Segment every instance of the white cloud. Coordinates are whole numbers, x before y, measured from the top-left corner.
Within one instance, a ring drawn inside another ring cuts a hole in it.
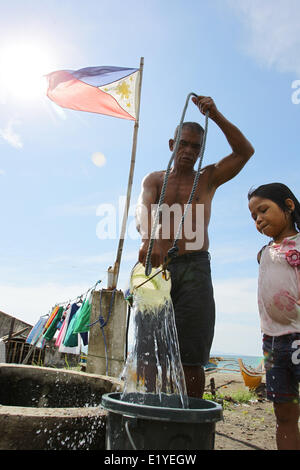
[[[224,264],[233,263],[235,264],[253,260],[255,256],[257,249],[255,252],[255,247],[249,247],[249,243],[247,246],[247,249],[245,249],[245,242],[238,242],[233,245],[229,245],[221,244],[212,246],[211,250],[213,263]]]
[[[263,65],[276,68],[282,72],[291,72],[300,74],[300,4],[299,0],[227,0],[227,3],[238,16],[241,20],[246,30],[246,40],[244,46],[248,53],[251,55]]]
[[[19,124],[19,121],[14,119],[10,119],[7,124],[3,129],[0,129],[0,136],[11,145],[16,148],[19,149],[23,147],[23,144],[21,138],[15,131],[13,128],[15,125]]]
[[[87,285],[82,282],[76,282],[72,284],[67,284],[55,282],[45,282],[40,284],[35,282],[33,285],[17,285],[10,283],[0,283],[0,310],[19,319],[34,325],[41,315],[47,314],[52,308],[57,303],[65,302],[78,296],[86,292],[93,285]],[[85,269],[85,265],[92,265],[99,266],[99,272],[105,275],[99,277],[102,281],[100,286],[106,289],[107,281],[106,273],[109,265],[113,265],[117,253],[112,251],[101,255],[89,256],[63,256],[55,258],[49,261],[55,263],[63,263],[64,265],[69,261]],[[122,256],[122,263],[129,263],[130,267],[127,270],[123,264],[124,272],[120,272],[118,287],[120,289],[127,287],[129,275],[131,268],[136,262],[137,255],[137,251],[129,251]],[[102,269],[101,263],[105,265],[105,269]]]
[[[262,356],[262,339],[259,324],[255,325],[247,325],[247,326],[232,322],[228,323],[222,322],[216,322],[215,332],[211,355],[216,354],[214,351],[225,354],[231,354],[257,356]]]
[[[252,355],[261,355],[261,340],[260,323],[257,302],[257,278],[232,278],[224,280],[214,280],[214,294],[216,306],[216,319],[215,334],[212,349],[220,352],[229,354]]]
[[[0,169],[0,176],[1,176],[5,175],[5,171],[2,169]]]
[[[87,205],[81,204],[83,205],[77,204],[79,205],[73,204],[67,204],[67,203],[60,206],[56,206],[50,209],[51,215],[60,216],[86,216],[95,215],[96,213],[97,206],[95,205]]]
[[[98,265],[102,263],[110,263],[112,264],[115,260],[116,255],[116,251],[111,251],[96,255],[84,256],[64,255],[53,258],[50,262],[53,263],[61,263],[72,262],[72,264],[81,266],[88,265]],[[122,256],[122,262],[132,262],[136,261],[138,255],[137,251],[130,251],[128,252],[124,252]]]
[[[34,325],[41,315],[45,315],[54,307],[56,303],[64,302],[75,298],[85,292],[91,287],[83,284],[65,285],[53,283],[46,283],[41,285],[29,286],[17,286],[4,284],[0,285],[0,310],[19,319]]]
[[[244,320],[246,315],[252,315],[256,319],[258,314],[257,303],[257,278],[230,278],[232,279],[220,280],[213,280],[215,298],[217,313],[219,315],[235,315],[242,320]]]

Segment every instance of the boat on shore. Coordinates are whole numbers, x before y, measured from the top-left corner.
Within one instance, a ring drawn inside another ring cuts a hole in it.
[[[231,359],[226,359],[223,357],[218,357],[220,356],[216,357],[210,357],[208,362],[204,367],[206,373],[209,373],[215,371],[227,371],[231,373],[232,372],[239,372],[239,370],[237,369],[233,369],[232,367],[236,366],[237,368],[236,361]],[[221,367],[220,368],[219,363],[225,363],[223,362],[228,362],[228,364],[226,364]]]
[[[263,368],[263,364],[262,363],[255,369],[249,368],[251,367],[246,367],[242,359],[240,358],[239,357],[238,362],[239,366],[242,377],[243,377],[244,383],[250,390],[254,390],[259,387],[261,383],[265,373]]]

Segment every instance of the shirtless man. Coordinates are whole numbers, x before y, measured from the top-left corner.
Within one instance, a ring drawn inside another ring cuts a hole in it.
[[[208,229],[211,212],[211,203],[217,188],[238,174],[255,151],[251,144],[239,130],[222,115],[210,97],[199,96],[191,99],[203,115],[209,112],[209,118],[217,124],[224,134],[232,150],[231,154],[214,164],[202,168],[189,216],[185,221],[180,238],[177,243],[178,253],[168,265],[172,282],[171,296],[174,307],[177,332],[182,363],[185,375],[188,396],[202,397],[205,384],[204,366],[208,361],[214,332],[215,316],[215,307],[211,280]],[[168,218],[163,215],[172,206],[181,208],[181,215],[188,200],[196,173],[194,166],[199,156],[203,134],[203,130],[198,123],[184,123],[177,152],[170,172],[163,205],[158,233],[154,243],[151,258],[152,268],[162,265],[174,241],[180,219],[175,221],[170,210]],[[137,228],[141,235],[142,240],[139,252],[139,260],[144,266],[151,236],[151,211],[159,199],[164,179],[165,171],[157,171],[146,176],[143,181],[137,211]],[[174,138],[169,140],[169,150],[174,151],[176,139],[176,132]]]

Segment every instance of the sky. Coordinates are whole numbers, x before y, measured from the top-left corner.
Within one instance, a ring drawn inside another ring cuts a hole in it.
[[[0,35],[0,212],[1,216],[0,271],[0,310],[33,325],[56,304],[77,297],[101,279],[103,287],[107,287],[107,270],[115,261],[124,198],[126,194],[133,135],[133,122],[102,115],[58,108],[47,97],[41,76],[52,71],[102,65],[109,65],[138,68],[142,56],[144,61],[138,140],[132,194],[118,287],[125,290],[137,258],[140,241],[134,225],[134,211],[143,178],[149,172],[166,169],[170,156],[168,142],[180,120],[187,95],[191,92],[212,97],[221,113],[239,128],[254,146],[256,152],[239,175],[219,188],[214,198],[209,232],[213,282],[217,312],[215,335],[212,352],[246,355],[261,355],[261,334],[256,298],[258,267],[255,254],[269,241],[256,231],[248,210],[247,199],[248,190],[261,184],[277,181],[287,184],[298,198],[300,102],[300,4],[298,0],[135,0],[107,2],[100,0],[73,1],[55,0],[46,3],[35,0],[1,2]],[[231,152],[225,137],[213,121],[209,121],[204,165],[216,162]],[[186,120],[204,123],[204,119],[192,102],[187,109]],[[104,228],[108,210],[116,216],[116,227]]]

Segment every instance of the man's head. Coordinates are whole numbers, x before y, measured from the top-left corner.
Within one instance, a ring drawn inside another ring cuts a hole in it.
[[[195,163],[199,156],[200,151],[204,132],[203,128],[198,123],[194,122],[184,122],[182,128],[182,130],[180,138],[179,145],[175,158],[175,165],[194,166]],[[175,131],[174,139],[169,139],[169,147],[171,151],[174,151],[179,127],[178,125]]]
[[[182,127],[182,131],[184,129],[188,129],[192,132],[197,133],[201,136],[201,143],[204,132],[204,130],[200,124],[196,122],[184,122]],[[174,139],[175,143],[176,141],[176,140],[178,132],[180,126],[178,125],[175,130]]]

